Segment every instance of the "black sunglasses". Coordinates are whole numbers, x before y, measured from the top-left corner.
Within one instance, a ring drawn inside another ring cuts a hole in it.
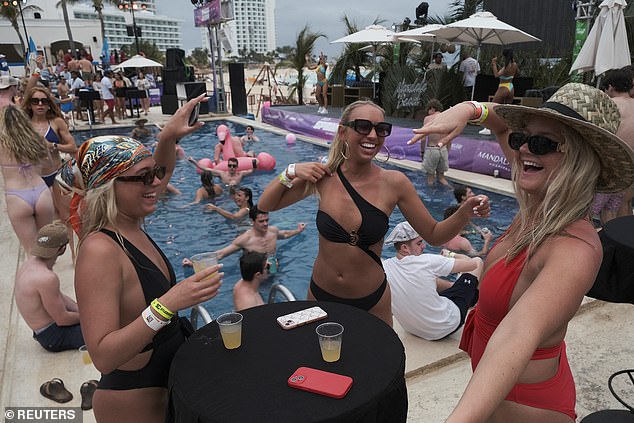
[[[528,148],[531,153],[537,155],[544,155],[553,152],[563,152],[562,144],[552,140],[552,139],[542,136],[536,135],[529,135],[517,132],[509,133],[508,144],[514,150],[519,150],[523,144],[528,143]]]
[[[32,97],[30,100],[30,104],[35,105],[41,104],[45,105],[49,105],[50,104],[50,100],[47,98],[36,98]]]
[[[373,128],[379,137],[386,137],[390,135],[392,128],[392,124],[385,122],[380,122],[374,125],[371,121],[364,119],[354,119],[356,120],[341,123],[341,125],[353,128],[356,132],[362,135],[369,135]]]
[[[239,166],[236,164],[228,164],[228,167],[231,168],[236,168]]]
[[[166,174],[166,166],[156,166],[151,169],[143,173],[138,175],[128,176],[120,176],[115,179],[123,182],[142,182],[144,185],[149,186],[153,184],[155,178],[158,178],[160,180],[164,178]]]

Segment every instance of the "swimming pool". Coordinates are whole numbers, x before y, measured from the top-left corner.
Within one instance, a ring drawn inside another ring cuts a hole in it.
[[[197,205],[185,206],[194,199],[196,189],[200,186],[200,179],[193,166],[184,159],[177,162],[171,183],[183,192],[180,196],[166,195],[159,202],[157,211],[146,218],[145,229],[163,250],[175,269],[178,280],[190,275],[192,270],[181,266],[182,259],[197,253],[216,250],[229,244],[237,234],[236,224],[227,220],[218,214],[204,211],[205,202]],[[317,199],[312,197],[279,211],[270,214],[270,224],[283,229],[295,229],[300,221],[307,224],[305,231],[287,240],[278,241],[277,255],[280,264],[278,273],[260,286],[260,292],[266,302],[272,283],[280,282],[290,289],[299,300],[305,298],[314,260],[317,254],[318,234],[314,220],[317,209]],[[252,144],[250,148],[257,152],[265,151],[274,156],[277,162],[275,171],[263,172],[259,171],[243,179],[243,186],[253,189],[255,204],[260,194],[277,173],[291,162],[314,161],[327,154],[327,149],[301,141],[289,146],[283,136],[256,130],[261,141]],[[216,129],[219,124],[228,125],[234,135],[245,134],[245,126],[230,122],[216,121],[207,123],[200,130],[181,140],[180,144],[188,155],[198,159],[213,156]],[[452,189],[440,186],[430,187],[426,186],[426,177],[422,173],[399,169],[409,177],[426,206],[437,220],[442,219],[444,209],[455,202]],[[232,287],[240,278],[238,260],[241,253],[235,253],[223,259],[225,276],[219,295],[204,305],[213,317],[233,309]],[[493,193],[485,193],[490,197],[492,210],[491,219],[478,219],[474,222],[493,231],[494,235],[500,235],[510,223],[517,210],[516,202],[513,198]],[[129,135],[132,128],[116,128],[109,130],[80,131],[74,134],[79,143],[93,136],[109,134]],[[236,206],[226,190],[220,197],[214,200],[215,204],[227,210],[236,211]],[[390,229],[404,219],[397,207],[390,218]],[[383,258],[393,257],[395,253],[392,245],[386,245],[383,250]],[[482,242],[478,237],[469,238],[476,248],[481,248]],[[429,247],[427,252],[438,252],[437,248]],[[387,168],[398,169],[393,166],[382,165]]]

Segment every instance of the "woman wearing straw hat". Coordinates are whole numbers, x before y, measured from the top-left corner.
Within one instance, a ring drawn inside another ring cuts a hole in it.
[[[480,284],[480,301],[467,319],[460,346],[470,354],[474,373],[460,401],[446,422],[535,422],[546,423],[573,422],[575,418],[575,385],[567,359],[564,338],[568,325],[594,281],[602,260],[602,249],[598,236],[589,219],[589,209],[595,192],[618,192],[634,183],[634,152],[615,133],[621,119],[616,105],[605,93],[586,85],[571,82],[558,90],[541,108],[464,102],[443,113],[430,125],[415,131],[414,143],[430,133],[449,133],[446,141],[458,135],[469,120],[474,120],[492,130],[512,167],[512,178],[519,205],[519,211],[508,230],[497,242],[487,256],[484,274]]]
[[[191,329],[179,319],[177,312],[212,298],[217,294],[221,279],[220,266],[213,266],[195,274],[176,284],[175,274],[166,257],[141,227],[144,218],[156,210],[157,197],[165,188],[175,165],[174,141],[203,126],[201,122],[191,128],[188,124],[188,117],[196,104],[202,100],[201,96],[192,100],[178,110],[159,135],[159,142],[153,155],[139,142],[128,137],[110,136],[96,137],[85,142],[78,151],[76,162],[67,164],[59,177],[80,196],[81,240],[75,270],[75,286],[82,330],[93,362],[102,374],[93,402],[95,417],[99,422],[158,422],[164,420],[167,404],[167,382],[171,360]]]

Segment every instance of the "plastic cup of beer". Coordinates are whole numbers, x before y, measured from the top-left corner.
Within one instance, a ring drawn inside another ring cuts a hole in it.
[[[84,365],[92,364],[92,360],[89,353],[88,349],[86,345],[82,345],[78,349],[81,355],[82,361]]]
[[[333,322],[328,322],[319,325],[316,329],[323,360],[327,362],[335,362],[340,359],[342,339],[344,328],[341,324]]]
[[[216,320],[218,324],[223,342],[226,349],[238,349],[241,345],[242,322],[243,318],[242,314],[235,312],[221,314]]]
[[[205,252],[207,253],[202,253],[192,256],[190,260],[191,260],[195,274],[207,268],[218,264],[218,256],[216,252]],[[218,272],[215,272],[203,280],[208,280],[214,276]]]

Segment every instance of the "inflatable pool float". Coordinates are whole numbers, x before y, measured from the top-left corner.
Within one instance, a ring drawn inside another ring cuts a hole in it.
[[[241,171],[253,169],[264,170],[274,170],[276,163],[276,159],[271,155],[265,152],[260,152],[255,158],[246,156],[240,157],[236,157],[231,141],[231,136],[229,128],[225,125],[219,125],[217,129],[217,135],[222,145],[222,154],[223,160],[216,164],[209,158],[199,159],[198,164],[202,167],[225,171],[229,171],[228,162],[228,158],[235,158],[238,162],[238,166],[237,170]],[[229,139],[229,143],[224,141]]]

